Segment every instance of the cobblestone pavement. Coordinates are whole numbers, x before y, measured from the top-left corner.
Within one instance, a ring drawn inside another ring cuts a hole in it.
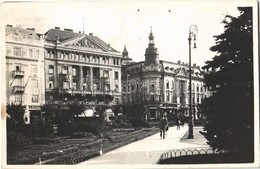
[[[138,141],[122,147],[115,150],[102,155],[102,156],[97,157],[78,164],[81,165],[89,165],[103,164],[101,165],[110,164],[136,164],[140,165],[145,164],[156,164],[160,157],[160,155],[166,151],[174,149],[193,148],[197,148],[201,147],[206,148],[209,146],[205,145],[199,145],[182,142],[180,140],[185,134],[188,130],[188,126],[186,125],[179,130],[175,127],[170,127],[168,131],[165,139],[160,139],[159,133],[153,135],[144,139]]]

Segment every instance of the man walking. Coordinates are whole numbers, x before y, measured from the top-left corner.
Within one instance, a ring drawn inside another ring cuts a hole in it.
[[[167,119],[165,116],[162,116],[162,119],[161,117],[159,125],[160,131],[160,138],[163,139],[161,138],[165,139],[165,134],[166,128],[168,124]]]

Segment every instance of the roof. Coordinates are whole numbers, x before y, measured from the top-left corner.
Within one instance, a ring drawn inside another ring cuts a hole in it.
[[[22,37],[24,39],[29,39],[40,40],[40,36],[35,32],[35,29],[29,29],[29,28],[27,29],[15,27],[10,26],[6,26],[6,33],[9,34],[15,34]]]
[[[108,51],[113,52],[118,52],[118,51],[111,47],[110,44],[107,43],[102,40],[98,37],[91,34],[91,35],[84,34],[78,33],[76,33],[71,30],[50,29],[45,33],[46,39],[47,42],[54,43],[55,43],[58,39],[60,43],[71,40],[81,37],[86,37],[95,43]]]
[[[45,34],[46,36],[46,39],[44,40],[51,42],[56,42],[57,38],[59,38],[59,41],[62,42],[69,39],[74,38],[80,35],[78,34],[80,33],[76,33],[69,31],[65,31],[57,29],[52,29],[48,30]]]

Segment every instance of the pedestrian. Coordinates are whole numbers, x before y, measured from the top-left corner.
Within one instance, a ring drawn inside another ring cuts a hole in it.
[[[169,122],[167,116],[165,116],[166,120],[166,126],[165,135],[167,135],[167,132],[169,128]]]
[[[159,126],[160,132],[160,138],[163,139],[161,138],[165,139],[165,133],[167,125],[167,120],[165,116],[162,116],[160,120]]]
[[[180,117],[180,121],[183,128],[184,126],[184,122],[185,124],[184,119],[183,115],[182,114]]]
[[[176,119],[176,122],[177,130],[181,129],[180,128],[180,123],[181,123],[179,115],[178,115]]]

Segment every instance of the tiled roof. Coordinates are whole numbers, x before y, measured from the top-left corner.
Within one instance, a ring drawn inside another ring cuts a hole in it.
[[[108,44],[106,43],[98,37],[97,36],[89,35],[88,37],[93,40],[106,49],[113,52],[119,52],[113,48]]]
[[[31,39],[40,40],[40,36],[38,36],[36,32],[34,31],[36,30],[29,29],[29,30],[27,29],[14,27],[8,26],[6,26],[6,32],[13,34],[16,34],[23,37],[25,39]]]
[[[119,52],[113,48],[108,44],[106,43],[98,37],[97,36],[89,35],[78,33],[76,33],[72,31],[56,29],[50,29],[45,33],[46,37],[46,41],[48,42],[55,43],[57,39],[58,38],[59,38],[59,42],[63,43],[61,42],[67,41],[71,39],[77,38],[83,35],[89,39],[90,39],[103,48],[108,51],[115,52]]]
[[[45,33],[46,37],[46,41],[52,42],[56,42],[57,38],[59,38],[59,41],[62,42],[69,39],[74,38],[80,35],[79,33],[75,33],[71,31],[67,31],[56,29],[51,29],[49,30]]]

